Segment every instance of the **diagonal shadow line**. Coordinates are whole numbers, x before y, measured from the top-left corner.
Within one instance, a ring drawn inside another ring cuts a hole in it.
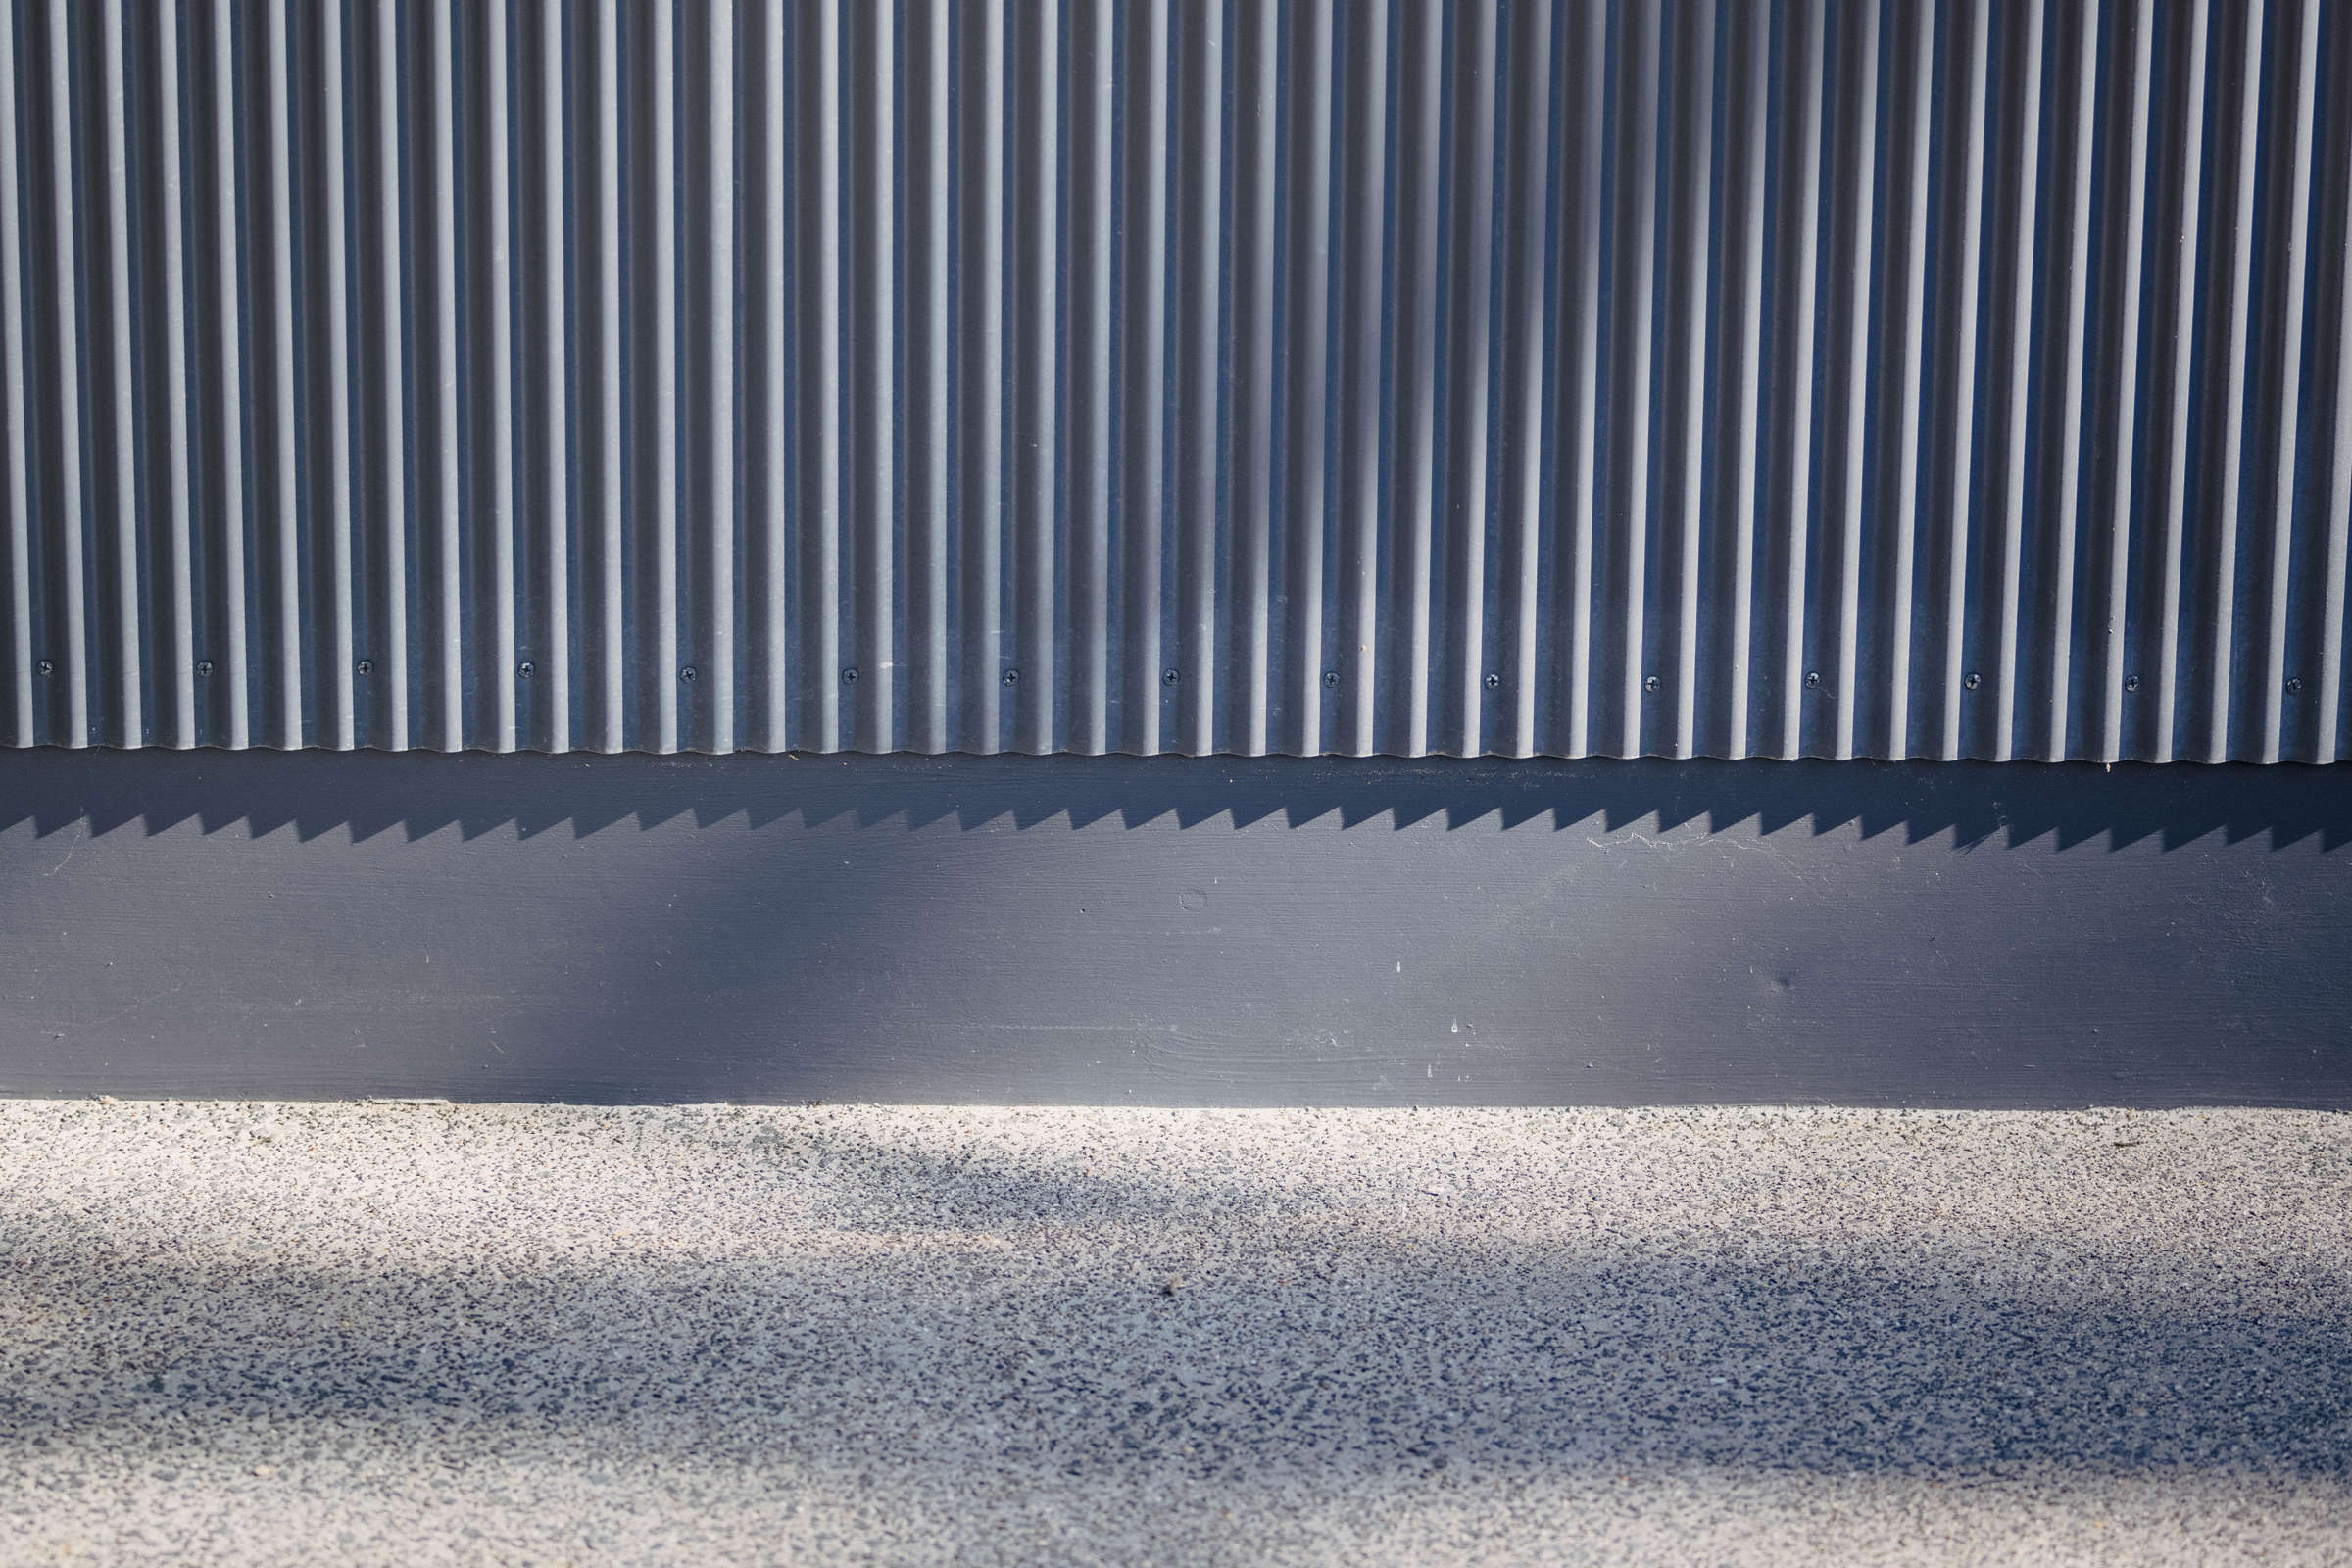
[[[1801,826],[1817,835],[1854,826],[1866,837],[1896,831],[1916,843],[1949,831],[1960,846],[2029,843],[2050,834],[2061,849],[2102,842],[2112,851],[2153,840],[2170,851],[2219,833],[2231,845],[2266,836],[2275,850],[2314,841],[2325,852],[2352,842],[2352,767],[1927,762],[1238,759],[918,756],[704,757],[175,752],[74,753],[42,749],[0,756],[0,832],[29,821],[40,836],[75,829],[160,833],[192,821],[208,834],[242,825],[257,836],[289,827],[304,840],[341,829],[362,840],[396,831],[414,841],[454,826],[468,839],[512,826],[525,837],[568,828],[576,836],[689,818],[704,826],[741,814],[755,827],[795,815],[812,825],[848,816],[867,827],[901,817],[913,827],[952,819],[967,830],[1009,821],[1017,832],[1065,816],[1075,827],[1113,820],[1130,829],[1172,817],[1183,827],[1282,819],[1295,826],[1335,816],[1344,828],[1442,821],[1449,830],[1495,816],[1506,827],[1705,823],[1717,833],[1753,820],[1765,834]]]

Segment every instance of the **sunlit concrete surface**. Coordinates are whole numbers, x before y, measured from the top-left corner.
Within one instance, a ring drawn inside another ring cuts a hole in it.
[[[0,1551],[5,1563],[1525,1562],[2341,1562],[2352,1552],[2352,1117],[2315,1113],[1329,1112],[657,1108],[0,1103]]]

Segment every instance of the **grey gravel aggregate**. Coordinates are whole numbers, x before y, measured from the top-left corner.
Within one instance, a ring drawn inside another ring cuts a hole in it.
[[[2342,1563],[2352,1552],[2352,1116],[2281,1111],[1913,1112],[1727,1109],[1407,1112],[0,1102],[0,1563],[481,1564],[697,1563]]]

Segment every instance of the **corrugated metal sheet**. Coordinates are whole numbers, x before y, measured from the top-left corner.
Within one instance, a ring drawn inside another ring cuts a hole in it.
[[[7,0],[0,37],[0,318],[8,534],[0,731],[12,744],[1743,755],[2333,760],[2345,744],[2345,546],[2352,508],[2352,318],[2345,291],[2352,94],[2352,10],[2310,0],[1607,5],[1349,0],[767,5]]]

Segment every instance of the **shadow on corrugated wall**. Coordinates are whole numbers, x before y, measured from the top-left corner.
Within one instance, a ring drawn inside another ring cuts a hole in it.
[[[0,301],[8,438],[0,744],[740,750],[2334,760],[2345,746],[2352,335],[2346,289],[2352,10],[2321,0],[1894,0],[1269,3],[518,4],[9,0],[0,19]]]
[[[900,759],[885,768],[835,756],[736,761],[691,757],[539,763],[492,759],[290,757],[243,761],[201,755],[116,768],[98,760],[44,774],[21,760],[0,770],[0,831],[27,822],[44,837],[76,824],[99,834],[127,826],[158,833],[185,824],[263,835],[291,827],[301,839],[340,830],[359,841],[392,831],[416,840],[454,826],[468,838],[511,826],[522,835],[649,827],[685,817],[705,826],[741,815],[754,827],[791,816],[811,825],[849,815],[861,824],[1038,825],[1250,823],[1461,826],[1493,816],[1501,826],[1706,828],[1900,833],[1914,843],[1948,833],[1961,850],[1994,840],[2014,848],[2049,834],[2057,847],[2187,846],[2210,835],[2334,850],[2352,841],[2352,787],[2323,768],[2066,764],[2031,766],[1782,763],[1769,767],[1642,761],[1092,760],[1082,767],[1032,759]]]

